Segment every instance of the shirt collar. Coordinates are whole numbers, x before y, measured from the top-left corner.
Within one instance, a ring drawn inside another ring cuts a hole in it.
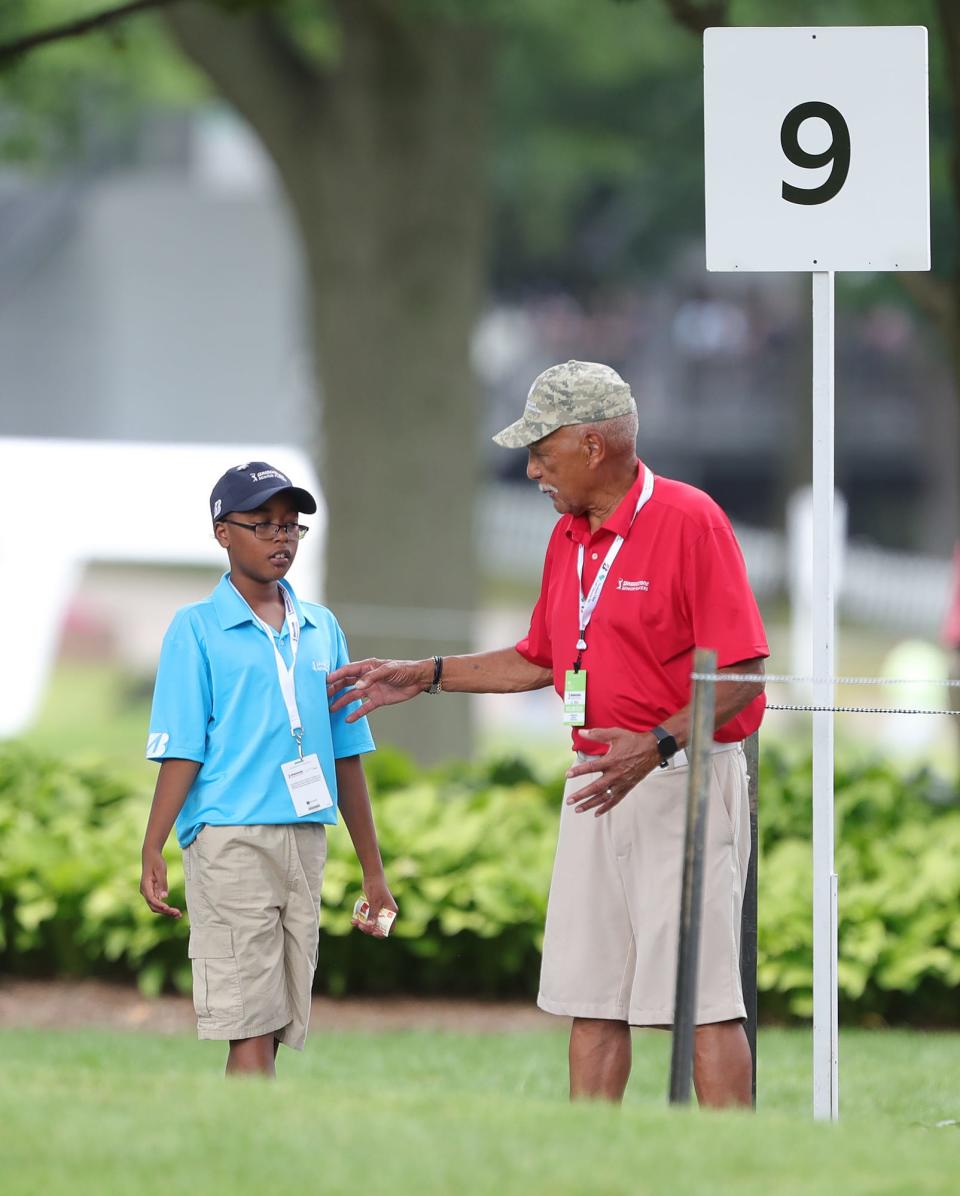
[[[585,515],[571,516],[566,535],[576,543],[588,543],[592,536],[597,536],[602,532],[626,537],[631,527],[637,503],[643,486],[645,469],[643,462],[638,460],[638,471],[636,480],[613,512],[600,526],[595,532],[591,532],[589,520]]]
[[[279,583],[289,594],[292,600],[294,608],[301,626],[305,624],[316,626],[316,622],[310,614],[301,604],[291,584],[284,579]]]
[[[229,571],[224,574],[213,592],[212,599],[221,627],[225,630],[249,622],[253,622],[253,616],[250,608],[231,583]],[[281,580],[280,585],[290,594],[300,625],[306,624],[315,625],[315,621],[309,613],[304,610],[291,585],[285,580]]]

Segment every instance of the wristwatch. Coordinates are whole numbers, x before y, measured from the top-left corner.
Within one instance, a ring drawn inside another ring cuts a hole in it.
[[[656,726],[651,729],[657,740],[657,745],[661,760],[659,767],[667,767],[671,758],[678,752],[679,746],[675,738],[661,726]]]

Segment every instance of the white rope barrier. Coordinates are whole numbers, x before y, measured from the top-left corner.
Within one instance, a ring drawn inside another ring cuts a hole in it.
[[[820,677],[724,672],[702,673],[694,671],[690,675],[692,681],[717,682],[750,682],[825,685],[902,685],[960,687],[960,679],[931,679],[852,677]],[[922,715],[960,715],[960,709],[943,709],[838,705],[824,704],[791,704],[767,703],[767,710],[795,712],[822,712],[855,714]]]
[[[742,681],[799,684],[834,685],[934,685],[948,687],[960,687],[960,679],[879,678],[875,677],[826,677],[739,673],[700,673],[694,672],[690,674],[692,681]]]
[[[802,712],[824,712],[862,714],[885,714],[896,715],[905,714],[942,715],[960,715],[960,710],[892,707],[864,707],[829,705],[776,704],[768,703],[766,709],[770,710]]]

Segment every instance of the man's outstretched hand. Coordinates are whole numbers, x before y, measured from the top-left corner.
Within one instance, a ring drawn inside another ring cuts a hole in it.
[[[427,661],[403,661],[369,658],[356,662],[352,662],[329,673],[327,680],[327,694],[332,700],[330,710],[335,712],[359,701],[359,705],[346,716],[346,722],[352,723],[380,707],[409,700],[428,688],[432,682],[434,665],[432,659]]]

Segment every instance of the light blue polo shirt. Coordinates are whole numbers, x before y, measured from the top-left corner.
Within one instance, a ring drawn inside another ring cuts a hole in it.
[[[285,824],[299,822],[336,823],[337,793],[335,760],[375,749],[366,718],[347,725],[348,708],[331,714],[326,691],[327,673],[349,661],[346,639],[334,615],[322,605],[300,602],[286,580],[280,583],[290,593],[301,627],[295,674],[297,703],[303,724],[303,754],[316,753],[335,805],[298,819],[281,771],[281,765],[298,757],[279,683],[275,656],[265,633],[226,573],[209,598],[178,610],[164,638],[157,672],[146,755],[154,762],[174,757],[198,761],[201,765],[175,826],[181,848],[190,844],[204,825]],[[287,624],[274,637],[287,666],[292,662]]]

